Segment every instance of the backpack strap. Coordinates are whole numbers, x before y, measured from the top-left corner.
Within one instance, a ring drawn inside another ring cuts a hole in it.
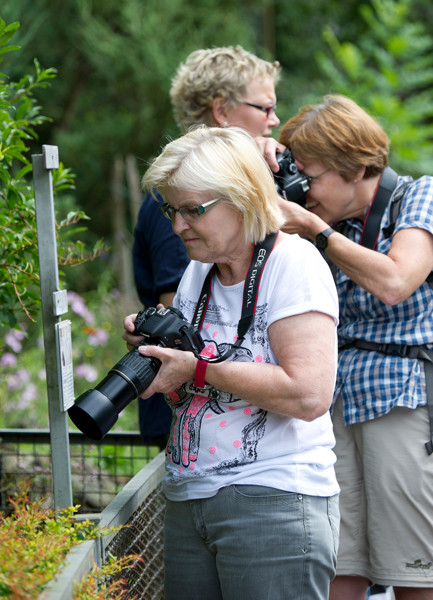
[[[389,202],[389,200],[397,184],[398,175],[392,168],[386,167],[382,173],[376,193],[370,206],[365,220],[360,242],[362,246],[372,249],[376,246],[380,230],[381,221],[385,210]]]
[[[402,184],[394,195],[392,199],[390,207],[389,220],[389,224],[383,231],[385,238],[391,237],[394,232],[397,219],[401,208],[401,204],[407,189],[411,185],[412,181],[407,181]]]

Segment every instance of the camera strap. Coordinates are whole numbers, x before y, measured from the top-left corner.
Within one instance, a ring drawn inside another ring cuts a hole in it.
[[[220,362],[227,359],[242,343],[254,317],[259,287],[262,274],[265,265],[275,245],[276,240],[278,236],[278,231],[267,236],[263,241],[256,244],[253,251],[251,261],[247,273],[244,285],[241,318],[238,324],[237,332],[238,336],[231,349],[222,356],[217,358],[212,358],[200,357],[209,362]],[[193,318],[192,324],[196,330],[200,331],[203,323],[211,293],[212,280],[216,267],[215,263],[208,273],[202,287]]]
[[[375,195],[367,213],[361,237],[360,245],[374,250],[377,243],[382,217],[391,196],[397,184],[397,174],[391,167],[386,167],[381,176]]]

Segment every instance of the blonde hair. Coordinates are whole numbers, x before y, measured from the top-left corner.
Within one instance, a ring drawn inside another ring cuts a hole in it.
[[[352,100],[342,95],[327,95],[321,104],[312,104],[302,107],[297,114],[285,123],[280,132],[279,141],[290,148],[295,158],[304,163],[319,161],[327,168],[337,171],[346,181],[352,180],[362,167],[366,168],[364,177],[369,178],[381,173],[388,164],[389,140],[380,124]]]
[[[167,144],[160,155],[155,159],[143,178],[143,186],[150,191],[156,190],[164,197],[167,191],[174,188],[187,192],[196,192],[208,193],[214,197],[223,197],[224,201],[236,209],[242,216],[246,243],[255,243],[264,239],[266,235],[279,229],[284,222],[278,203],[278,197],[271,172],[252,137],[244,130],[237,127],[225,128],[214,127],[210,128],[203,125],[193,129],[185,135]]]
[[[254,79],[262,79],[270,78],[275,85],[278,81],[280,70],[280,65],[277,61],[269,62],[259,58],[238,45],[208,49],[202,49],[192,52],[187,58],[185,62],[180,64],[171,86],[170,95],[176,122],[182,131],[187,131],[192,125],[203,124],[210,126],[214,124],[212,120],[212,103],[215,98],[221,97],[226,104],[233,106],[244,98],[246,93],[246,86]]]

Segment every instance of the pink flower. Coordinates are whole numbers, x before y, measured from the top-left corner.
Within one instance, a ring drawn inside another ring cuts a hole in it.
[[[2,356],[0,360],[0,365],[4,367],[11,367],[16,366],[17,362],[17,357],[13,354],[9,352],[5,352]]]
[[[38,396],[36,386],[31,382],[24,390],[18,403],[18,408],[24,410],[28,408],[31,402],[37,399]]]
[[[22,389],[22,383],[19,378],[17,374],[14,374],[7,378],[8,390],[13,391],[17,390]]]
[[[75,374],[77,377],[81,377],[85,379],[86,381],[91,382],[96,381],[98,374],[95,368],[90,365],[86,364],[82,363],[84,364],[78,365],[75,369]]]
[[[86,307],[84,299],[80,295],[75,292],[69,291],[67,295],[69,304],[73,312],[82,317],[87,324],[92,325],[95,321],[95,317],[93,313]]]
[[[6,344],[16,353],[19,353],[22,349],[22,342],[25,336],[24,332],[17,329],[12,329],[6,334],[5,339]]]
[[[88,337],[88,341],[91,346],[105,346],[109,338],[109,335],[107,331],[100,329],[95,329]]]
[[[16,373],[9,375],[7,378],[8,389],[12,391],[17,390],[23,389],[26,384],[30,381],[30,376],[29,372],[25,369],[19,369]]]

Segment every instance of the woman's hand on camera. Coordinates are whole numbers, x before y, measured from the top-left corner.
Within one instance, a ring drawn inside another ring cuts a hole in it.
[[[142,340],[143,336],[139,336],[133,335],[135,330],[135,321],[138,313],[134,313],[127,316],[124,320],[124,331],[122,337],[126,342],[127,347],[130,352],[136,345],[138,343]]]
[[[255,141],[262,155],[265,159],[269,166],[273,172],[279,172],[279,165],[276,158],[276,153],[283,153],[286,147],[282,144],[278,142],[272,137],[255,137]]]
[[[124,320],[124,331],[122,337],[126,342],[128,350],[131,351],[143,338],[143,336],[139,336],[133,335],[135,330],[135,321],[138,313],[134,313],[127,316]],[[158,310],[165,307],[163,304],[157,304],[156,309]]]
[[[183,351],[170,348],[165,348],[158,346],[145,345],[139,347],[139,353],[143,356],[156,358],[162,362],[156,377],[151,384],[139,397],[146,398],[157,392],[168,393],[172,392],[181,386],[185,382],[193,379],[197,363],[197,359],[191,351]]]

